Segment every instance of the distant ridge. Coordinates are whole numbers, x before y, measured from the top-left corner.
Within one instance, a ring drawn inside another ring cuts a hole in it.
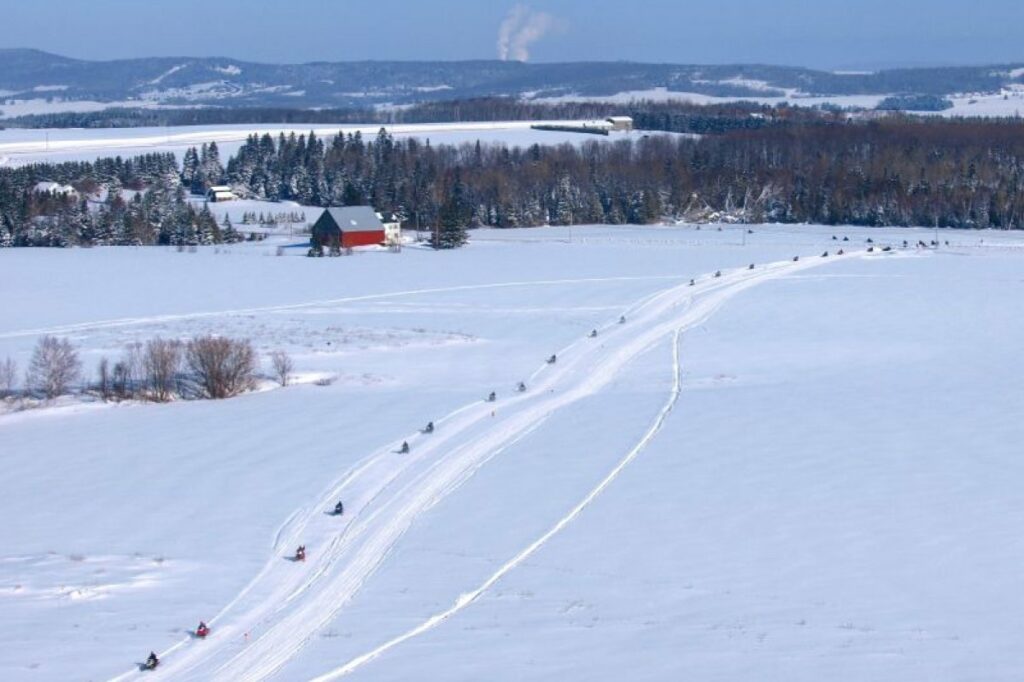
[[[79,60],[32,49],[0,49],[0,100],[45,98],[172,105],[314,107],[361,107],[489,96],[544,97],[572,96],[595,97],[659,89],[721,97],[766,97],[792,95],[836,96],[905,93],[946,96],[954,93],[997,92],[1006,87],[1024,87],[1024,69],[1019,65],[904,68],[862,73],[839,73],[795,67],[763,65],[686,65],[619,62],[533,63],[490,61],[400,61],[317,62],[301,64],[264,64],[223,57],[160,57],[99,61]]]

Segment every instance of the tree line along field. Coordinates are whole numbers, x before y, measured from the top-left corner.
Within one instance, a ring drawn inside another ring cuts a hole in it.
[[[218,226],[211,214],[187,201],[186,190],[203,191],[210,185],[228,183],[242,196],[273,201],[292,200],[308,206],[368,205],[399,217],[405,227],[458,231],[477,226],[512,227],[552,224],[646,224],[667,220],[801,223],[1015,229],[1021,227],[1024,124],[1016,120],[931,120],[902,118],[862,121],[827,116],[787,119],[779,112],[780,123],[693,138],[654,134],[638,140],[591,141],[575,145],[512,147],[501,144],[432,145],[415,138],[397,139],[383,129],[373,140],[356,133],[322,138],[315,135],[253,136],[225,164],[214,143],[188,153],[181,167],[170,154],[0,169],[0,246],[57,246],[103,244],[203,244],[238,239],[230,225]],[[45,181],[74,186],[79,192],[38,192],[37,184]]]

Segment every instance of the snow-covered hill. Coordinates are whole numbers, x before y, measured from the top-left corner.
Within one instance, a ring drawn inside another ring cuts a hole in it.
[[[331,386],[297,385],[223,401],[141,405],[74,404],[0,415],[6,480],[0,508],[0,678],[18,680],[135,679],[134,665],[153,648],[164,660],[154,679],[566,679],[938,679],[1017,679],[1024,666],[1014,644],[1016,566],[1023,558],[1015,406],[1024,390],[1011,368],[1024,331],[1016,286],[1024,242],[1008,233],[939,232],[947,248],[867,254],[867,237],[880,244],[932,239],[933,231],[761,226],[717,229],[680,226],[477,231],[469,248],[453,252],[369,251],[336,260],[280,256],[275,241],[179,253],[166,248],[0,251],[9,286],[0,327],[0,354],[24,363],[39,334],[72,338],[90,365],[134,339],[213,332],[251,336],[261,352],[286,347],[302,373],[336,375]],[[205,642],[188,635],[201,618],[214,628]],[[300,542],[309,548],[306,563],[286,560]],[[347,507],[340,519],[324,514],[340,497]]]
[[[871,72],[834,72],[787,66],[646,64],[625,62],[525,63],[510,61],[411,62],[366,61],[339,63],[279,64],[252,63],[229,58],[160,57],[97,62],[74,59],[35,50],[0,49],[0,107],[4,119],[23,114],[64,111],[90,111],[107,106],[149,107],[165,105],[182,106],[365,107],[493,96],[540,98],[607,98],[626,93],[641,95],[666,91],[677,97],[706,97],[721,100],[749,98],[773,101],[858,103],[898,92],[948,96],[958,93],[995,93],[1022,81],[1021,64],[894,69]]]

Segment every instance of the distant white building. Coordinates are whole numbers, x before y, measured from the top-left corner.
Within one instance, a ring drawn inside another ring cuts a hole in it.
[[[34,190],[39,193],[65,194],[77,194],[77,191],[71,185],[62,185],[56,182],[40,182],[35,185]]]
[[[385,244],[389,246],[396,246],[401,244],[401,223],[392,215],[386,216],[380,213],[376,213],[384,226]]]
[[[629,131],[633,130],[633,121],[632,117],[626,116],[612,116],[605,119],[611,125],[611,129],[617,131]]]
[[[220,185],[222,186],[212,186],[207,189],[207,200],[213,203],[236,200],[237,198],[230,186]]]

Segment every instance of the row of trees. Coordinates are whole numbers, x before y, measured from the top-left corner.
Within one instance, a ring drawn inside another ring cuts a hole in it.
[[[104,356],[99,362],[94,383],[86,387],[104,400],[137,399],[163,403],[178,398],[222,399],[235,396],[254,387],[258,377],[258,356],[250,341],[207,335],[186,341],[158,338],[128,346],[121,357],[112,362]],[[74,346],[66,339],[44,336],[37,343],[25,375],[24,395],[50,400],[69,393],[83,380],[82,362]],[[17,365],[8,357],[0,365],[0,399],[18,395]],[[270,357],[272,376],[283,386],[289,383],[293,369],[291,358],[284,351],[275,351]]]
[[[93,163],[38,164],[19,168],[0,168],[0,246],[149,245],[200,245],[239,241],[243,237],[228,223],[220,225],[206,206],[199,207],[188,201],[181,174],[173,154],[155,154],[129,159],[103,159]],[[39,191],[39,182],[58,182],[75,190]]]
[[[648,223],[670,218],[701,220],[702,216],[728,214],[738,220],[837,224],[1020,228],[1024,222],[1024,124],[1015,121],[971,122],[895,118],[866,123],[808,124],[732,131],[699,139],[654,135],[639,140],[509,148],[503,145],[432,146],[413,138],[396,139],[383,130],[370,142],[357,135],[339,135],[325,142],[316,136],[251,137],[226,167],[229,181],[258,197],[320,205],[368,204],[399,217],[407,227],[514,226],[589,223]]]
[[[273,201],[290,200],[313,206],[369,205],[396,216],[405,227],[431,230],[436,247],[458,246],[465,241],[465,228],[482,225],[502,227],[587,223],[650,223],[668,218],[701,221],[725,214],[736,220],[837,224],[1020,228],[1024,222],[1024,122],[1014,119],[991,121],[926,120],[900,117],[864,122],[779,108],[767,112],[721,109],[724,132],[698,137],[652,135],[639,139],[514,148],[499,144],[433,145],[415,138],[396,139],[384,130],[368,141],[358,133],[322,139],[316,135],[251,136],[222,170],[216,144],[188,152],[183,170],[177,168],[172,154],[0,170],[0,246],[99,244],[212,244],[241,238],[230,224],[218,225],[207,208],[197,208],[186,199],[185,188],[202,189],[212,182],[228,182],[242,194]],[[90,189],[106,187],[106,200],[83,201],[74,194],[36,191],[41,180],[71,184],[85,196]],[[670,116],[661,127],[684,127],[694,124]]]

